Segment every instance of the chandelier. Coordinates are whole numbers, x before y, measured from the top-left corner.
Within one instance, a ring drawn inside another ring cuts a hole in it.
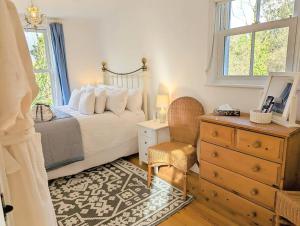
[[[39,8],[33,4],[33,1],[31,0],[31,5],[27,8],[25,16],[25,20],[27,23],[27,25],[33,28],[37,29],[37,27],[43,23],[45,16],[44,14],[41,14],[41,12]]]

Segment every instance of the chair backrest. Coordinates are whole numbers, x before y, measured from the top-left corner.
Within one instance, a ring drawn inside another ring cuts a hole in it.
[[[201,103],[195,99],[191,97],[182,97],[173,101],[170,106],[168,112],[168,120],[170,131],[171,141],[186,143],[191,145],[196,146],[199,133],[200,125],[199,126],[200,121],[199,116],[204,115],[204,109]]]

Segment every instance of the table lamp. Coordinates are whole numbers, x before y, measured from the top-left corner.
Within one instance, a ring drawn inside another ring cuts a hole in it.
[[[159,114],[159,122],[161,123],[165,123],[166,121],[167,108],[169,104],[169,95],[165,94],[161,94],[157,95],[156,103],[156,107],[160,109]]]

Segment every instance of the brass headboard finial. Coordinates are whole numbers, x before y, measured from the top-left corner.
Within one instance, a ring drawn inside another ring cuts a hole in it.
[[[143,66],[142,67],[143,71],[147,71],[147,68],[148,70],[146,63],[147,65],[147,59],[146,58],[142,58],[142,62]]]
[[[106,65],[107,67],[107,63],[103,61],[102,64],[102,71],[105,72],[107,70]]]

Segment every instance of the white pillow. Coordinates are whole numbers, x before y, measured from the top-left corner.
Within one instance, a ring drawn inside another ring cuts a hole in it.
[[[133,112],[137,112],[141,111],[143,99],[142,101],[142,91],[138,89],[130,89],[128,92],[128,97],[127,104],[126,108],[131,111]]]
[[[104,89],[109,87],[112,87],[104,84],[99,84],[95,87],[98,88]]]
[[[87,115],[93,115],[95,111],[95,93],[93,92],[83,92],[81,95],[79,105],[79,110],[78,108],[79,113]]]
[[[128,95],[128,91],[126,90],[107,90],[107,94],[106,109],[110,111],[111,111],[117,115],[121,115],[125,110],[127,103]]]
[[[105,89],[97,88],[95,90],[95,113],[100,114],[104,113],[106,104],[107,96]]]
[[[94,91],[95,87],[91,85],[85,85],[87,86],[82,86],[81,89],[81,91],[87,92]]]
[[[69,107],[75,110],[78,110],[80,100],[81,94],[82,93],[81,90],[75,89],[74,89],[71,94],[71,95],[68,105]]]

